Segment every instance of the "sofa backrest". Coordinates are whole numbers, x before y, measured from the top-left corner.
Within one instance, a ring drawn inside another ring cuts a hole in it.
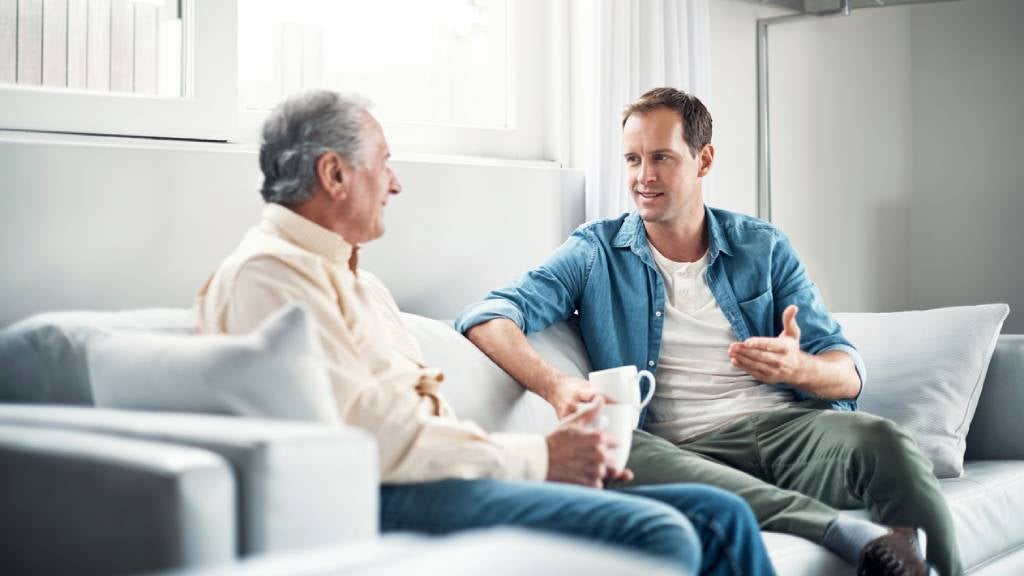
[[[90,343],[114,331],[153,331],[188,334],[194,331],[195,321],[191,309],[141,309],[115,312],[74,311],[39,314],[20,321],[0,331],[0,402],[56,404],[94,405],[87,361],[87,351]]]
[[[999,338],[989,366],[982,392],[967,439],[966,460],[1024,459],[1024,436],[1020,432],[1019,419],[1024,412],[1024,334],[1003,334]]]

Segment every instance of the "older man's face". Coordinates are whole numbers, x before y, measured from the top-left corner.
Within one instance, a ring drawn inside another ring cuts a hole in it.
[[[401,185],[389,165],[390,152],[380,124],[371,114],[367,113],[364,120],[366,162],[365,166],[354,166],[353,175],[349,188],[350,192],[346,208],[347,215],[352,223],[349,242],[360,244],[381,237],[384,232],[384,211],[389,195],[400,193]]]

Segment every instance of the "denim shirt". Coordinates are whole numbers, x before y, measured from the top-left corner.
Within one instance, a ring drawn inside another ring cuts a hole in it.
[[[665,290],[663,280],[651,254],[645,228],[636,211],[614,218],[598,220],[580,226],[540,267],[530,271],[509,286],[489,293],[484,300],[466,308],[457,319],[454,327],[463,333],[478,324],[501,316],[513,320],[527,335],[576,315],[580,333],[594,370],[632,364],[654,372],[658,366],[664,321]],[[782,311],[791,304],[799,305],[797,320],[801,330],[800,348],[811,355],[839,349],[852,357],[863,385],[866,376],[862,358],[826,308],[817,286],[811,281],[785,234],[769,223],[728,211],[706,207],[706,224],[708,243],[706,282],[739,341],[755,336],[774,337],[782,331]],[[856,410],[856,399],[828,401],[835,410]],[[797,402],[814,396],[781,382],[777,385],[792,391]],[[643,396],[649,384],[641,382]]]

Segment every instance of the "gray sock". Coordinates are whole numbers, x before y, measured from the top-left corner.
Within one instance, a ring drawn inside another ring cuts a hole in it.
[[[822,545],[838,555],[854,566],[858,565],[862,549],[871,541],[888,533],[889,529],[869,521],[846,515],[840,514],[827,528],[823,538]]]

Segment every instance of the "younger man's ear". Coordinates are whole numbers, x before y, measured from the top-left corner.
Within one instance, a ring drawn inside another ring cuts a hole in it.
[[[713,145],[707,143],[701,150],[698,158],[699,164],[698,177],[704,177],[711,169],[714,162],[714,153],[715,151]]]

